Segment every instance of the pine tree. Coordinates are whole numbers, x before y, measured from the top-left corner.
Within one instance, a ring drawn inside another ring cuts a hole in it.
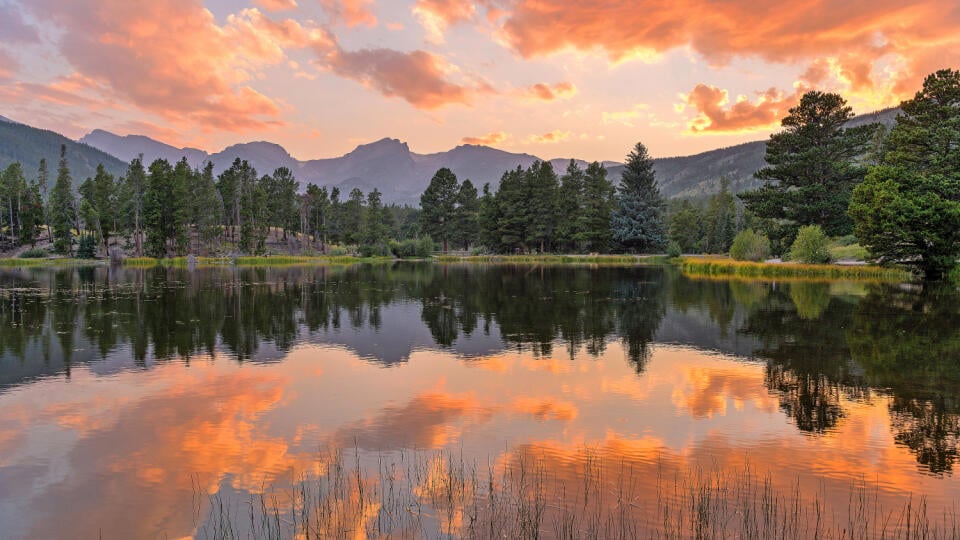
[[[480,202],[477,196],[477,190],[468,178],[461,184],[458,192],[454,214],[455,230],[455,240],[465,251],[469,249],[471,245],[477,242],[479,233],[478,217]]]
[[[80,206],[86,229],[94,231],[95,238],[99,238],[105,251],[109,250],[109,238],[115,222],[117,210],[117,187],[113,176],[107,172],[101,163],[97,168],[94,178],[88,179],[80,186],[79,190],[81,197]]]
[[[190,221],[194,229],[198,244],[195,252],[199,254],[201,249],[217,239],[220,233],[220,226],[223,214],[222,203],[217,189],[213,171],[213,163],[208,161],[201,172],[193,174],[196,180],[192,190],[192,195],[190,200],[191,210],[191,216]]]
[[[5,221],[12,241],[17,245],[22,243],[21,235],[22,223],[21,215],[23,198],[27,190],[27,184],[21,166],[19,162],[13,162],[5,169],[0,177],[2,181],[0,202],[4,203],[0,213],[0,225]]]
[[[602,253],[609,251],[611,238],[610,217],[615,207],[615,188],[607,178],[607,171],[600,163],[595,161],[589,165],[583,178],[582,207],[577,220],[576,232],[574,238],[585,245],[589,251]]]
[[[527,176],[519,165],[517,169],[505,172],[501,179],[496,195],[499,236],[499,242],[503,250],[518,252],[527,250],[526,240],[528,236],[528,230],[529,222],[527,213],[529,191],[526,185]]]
[[[611,225],[613,238],[628,248],[644,252],[654,251],[662,248],[666,242],[662,213],[664,205],[655,176],[652,159],[644,145],[638,142],[629,155],[617,191],[617,206],[612,214]]]
[[[380,192],[376,188],[367,195],[366,210],[364,214],[363,239],[363,244],[373,249],[372,253],[379,255],[386,255],[388,251],[387,244],[388,236],[388,232],[386,212],[383,206]]]
[[[455,211],[459,187],[457,177],[449,168],[441,168],[433,176],[427,188],[421,196],[420,202],[421,212],[420,218],[422,231],[431,236],[435,241],[439,240],[442,245],[442,251],[446,253],[449,239],[456,237],[455,230]]]
[[[147,191],[148,180],[142,160],[142,154],[132,160],[127,170],[126,176],[122,182],[120,207],[125,215],[128,223],[127,229],[133,232],[136,256],[141,258],[144,254],[143,245],[143,215],[144,197]]]
[[[349,199],[343,204],[343,224],[345,241],[350,244],[361,244],[363,239],[363,233],[364,193],[358,188],[353,188],[349,194]]]
[[[701,211],[688,200],[683,200],[671,206],[672,210],[670,214],[668,232],[669,240],[676,243],[683,253],[696,253],[702,250],[703,227]]]
[[[490,183],[485,183],[482,192],[483,194],[479,200],[478,218],[479,236],[479,243],[490,251],[497,252],[501,250],[500,243],[499,220],[500,217],[497,202],[493,193],[490,192]]]
[[[330,242],[336,244],[344,242],[344,213],[343,204],[340,199],[340,191],[338,187],[333,187],[330,192],[330,210],[328,231],[329,231]]]
[[[54,251],[59,254],[72,255],[73,251],[73,240],[72,229],[76,224],[75,200],[72,188],[72,183],[66,153],[66,146],[62,144],[57,178],[50,196],[49,211],[54,241]]]
[[[856,224],[855,233],[863,245],[884,262],[899,262],[914,265],[929,279],[940,279],[956,267],[960,249],[960,150],[960,71],[947,69],[928,75],[913,99],[901,103],[902,114],[890,133],[880,165],[872,167],[864,182],[855,188],[850,204],[849,212]]]
[[[32,248],[39,237],[39,228],[44,225],[45,215],[45,211],[40,188],[39,183],[35,181],[31,183],[26,192],[23,201],[21,215],[21,230],[20,237],[21,245],[30,244]]]
[[[758,217],[785,221],[784,238],[780,239],[781,248],[791,240],[800,226],[819,224],[828,235],[846,235],[852,231],[852,222],[846,212],[853,187],[863,180],[866,170],[859,160],[866,153],[877,127],[876,123],[845,129],[845,125],[853,116],[852,110],[839,94],[812,91],[803,95],[798,106],[791,109],[782,121],[783,131],[773,134],[767,143],[765,161],[771,165],[758,171],[755,177],[766,182],[760,189],[739,194],[747,208]]]
[[[564,250],[578,250],[575,246],[581,236],[581,227],[582,206],[586,201],[584,197],[584,173],[573,159],[571,159],[565,173],[560,179],[560,185],[558,193],[557,210],[557,224],[555,236],[557,241]],[[604,223],[604,228],[609,231],[609,210]]]
[[[46,159],[42,158],[39,164],[37,182],[38,191],[41,197],[40,201],[42,206],[43,221],[42,224],[46,227],[48,240],[50,240],[52,232],[50,222],[50,217],[48,212],[49,188],[49,174]]]
[[[538,161],[533,163],[525,173],[525,183],[528,191],[527,196],[526,214],[528,219],[527,236],[528,243],[537,245],[540,252],[545,252],[552,242],[556,226],[557,210],[557,199],[559,187],[558,179],[550,162]]]
[[[706,253],[727,253],[737,232],[736,222],[737,210],[733,194],[729,190],[729,180],[723,176],[720,181],[721,187],[720,192],[712,196],[704,216],[704,241],[701,247]]]

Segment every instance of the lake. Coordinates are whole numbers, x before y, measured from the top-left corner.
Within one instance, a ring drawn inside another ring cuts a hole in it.
[[[954,287],[878,282],[717,280],[684,276],[669,266],[567,266],[395,263],[328,267],[141,269],[104,267],[0,270],[0,521],[3,538],[241,538],[650,537],[865,537],[957,534],[958,454],[960,447],[960,295]]]

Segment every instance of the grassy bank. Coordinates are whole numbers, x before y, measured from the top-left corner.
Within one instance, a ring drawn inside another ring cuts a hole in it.
[[[608,255],[563,255],[545,254],[543,255],[480,255],[472,256],[440,255],[433,258],[438,262],[490,263],[495,264],[598,264],[621,265],[646,264],[664,264],[668,259],[663,256]]]
[[[681,257],[675,262],[686,276],[732,276],[762,278],[783,278],[804,277],[809,278],[906,280],[912,276],[909,272],[900,268],[869,265],[841,265],[827,264],[821,265],[786,263],[766,263],[739,261],[723,258],[707,258]]]

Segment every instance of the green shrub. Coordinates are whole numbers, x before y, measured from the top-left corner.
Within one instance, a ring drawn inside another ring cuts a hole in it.
[[[431,257],[433,252],[435,249],[435,244],[430,236],[423,236],[416,241],[415,256],[421,258],[426,258]]]
[[[361,257],[387,257],[391,255],[390,247],[385,242],[372,245],[366,244],[360,246],[359,250]]]
[[[333,245],[334,246],[329,246],[325,255],[333,257],[344,256],[348,255],[349,253],[347,249],[341,246]]]
[[[766,236],[755,232],[751,229],[747,229],[737,234],[734,239],[730,249],[730,257],[736,260],[762,261],[769,257],[770,251],[770,241]]]
[[[679,244],[675,241],[671,241],[668,245],[667,249],[667,253],[669,257],[673,258],[678,257],[682,255],[682,250]]]
[[[789,256],[792,261],[808,264],[823,264],[831,262],[832,259],[829,248],[829,239],[824,233],[821,227],[817,225],[813,225],[800,228],[796,237],[789,251]]]
[[[76,254],[77,258],[84,259],[93,259],[96,255],[96,241],[93,235],[87,234],[81,236]]]
[[[49,255],[46,250],[39,248],[35,248],[24,251],[20,254],[18,258],[29,259],[45,258]]]

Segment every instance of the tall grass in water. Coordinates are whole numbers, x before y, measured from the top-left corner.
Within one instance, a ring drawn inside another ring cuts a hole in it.
[[[333,453],[324,460],[321,475],[300,478],[292,487],[272,489],[233,500],[218,495],[199,496],[197,537],[213,539],[244,538],[497,538],[526,539],[633,538],[700,539],[843,538],[937,539],[960,538],[960,519],[955,508],[930,511],[923,498],[906,497],[887,507],[880,499],[879,488],[863,482],[853,483],[844,504],[831,503],[826,490],[803,494],[799,482],[787,489],[776,486],[770,476],[759,476],[748,466],[736,473],[696,470],[679,473],[646,474],[622,461],[610,462],[586,450],[579,462],[551,470],[543,456],[514,452],[506,459],[478,466],[450,453],[419,454],[403,453],[380,456],[375,465],[362,466],[360,457]]]
[[[895,280],[902,280],[910,278],[911,274],[903,269],[866,265],[853,265],[849,266],[828,264],[760,263],[717,258],[696,258],[684,257],[676,263],[686,275],[731,275],[764,278],[790,277],[849,278],[861,278]]]

